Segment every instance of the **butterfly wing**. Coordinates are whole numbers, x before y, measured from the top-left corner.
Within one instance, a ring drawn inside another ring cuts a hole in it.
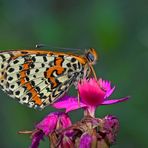
[[[78,56],[74,56],[70,54],[58,53],[51,52],[47,51],[22,50],[16,51],[0,52],[0,85],[3,91],[7,92],[7,94],[19,101],[21,104],[25,104],[31,107],[42,109],[46,106],[53,103],[65,93],[74,82],[76,82],[84,76],[84,71],[85,59]]]

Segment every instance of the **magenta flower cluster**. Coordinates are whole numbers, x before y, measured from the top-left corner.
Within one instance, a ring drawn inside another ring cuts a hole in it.
[[[117,99],[110,100],[109,98],[116,88],[111,86],[111,82],[101,79],[97,80],[91,77],[89,80],[84,79],[78,83],[78,90],[79,94],[78,97],[65,96],[57,101],[52,105],[57,109],[65,109],[65,112],[57,112],[51,113],[45,117],[42,121],[37,124],[35,128],[31,133],[32,137],[32,143],[30,148],[38,148],[40,142],[44,137],[48,137],[50,142],[50,147],[53,148],[55,147],[60,148],[97,148],[108,147],[115,142],[115,140],[119,127],[119,123],[118,119],[114,116],[108,115],[101,119],[95,117],[95,112],[98,107],[102,105],[108,105],[117,103],[122,102],[128,99],[128,97]],[[69,115],[68,117],[68,112],[79,109],[81,108],[84,110],[84,116],[82,120],[72,124]]]

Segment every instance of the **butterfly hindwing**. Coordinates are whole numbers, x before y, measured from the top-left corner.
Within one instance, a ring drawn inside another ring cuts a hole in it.
[[[16,51],[0,52],[0,85],[4,91],[8,93],[11,97],[16,98],[19,102],[23,104],[27,104],[29,107],[40,108],[42,109],[49,104],[51,104],[64,94],[74,82],[82,78],[84,73],[84,62],[83,64],[74,56],[68,55],[70,54],[57,53],[46,51],[22,50]]]

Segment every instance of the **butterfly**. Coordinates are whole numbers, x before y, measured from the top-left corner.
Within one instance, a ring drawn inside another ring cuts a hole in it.
[[[95,73],[92,65],[94,65],[97,59],[97,54],[94,48],[89,48],[91,49],[85,50],[84,54],[80,55],[81,54],[75,54],[70,51],[70,52],[40,50],[38,49],[24,50],[20,50],[0,51],[0,88],[10,96],[18,101],[19,103],[24,104],[31,108],[40,109],[40,110],[46,107],[46,106],[55,102],[67,92],[71,85],[76,85],[80,80],[84,78],[88,78],[91,72]]]

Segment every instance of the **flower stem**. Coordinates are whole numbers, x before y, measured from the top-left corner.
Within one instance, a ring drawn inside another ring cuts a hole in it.
[[[84,116],[88,116],[95,117],[95,108],[94,107],[90,107],[85,109],[84,110]]]

